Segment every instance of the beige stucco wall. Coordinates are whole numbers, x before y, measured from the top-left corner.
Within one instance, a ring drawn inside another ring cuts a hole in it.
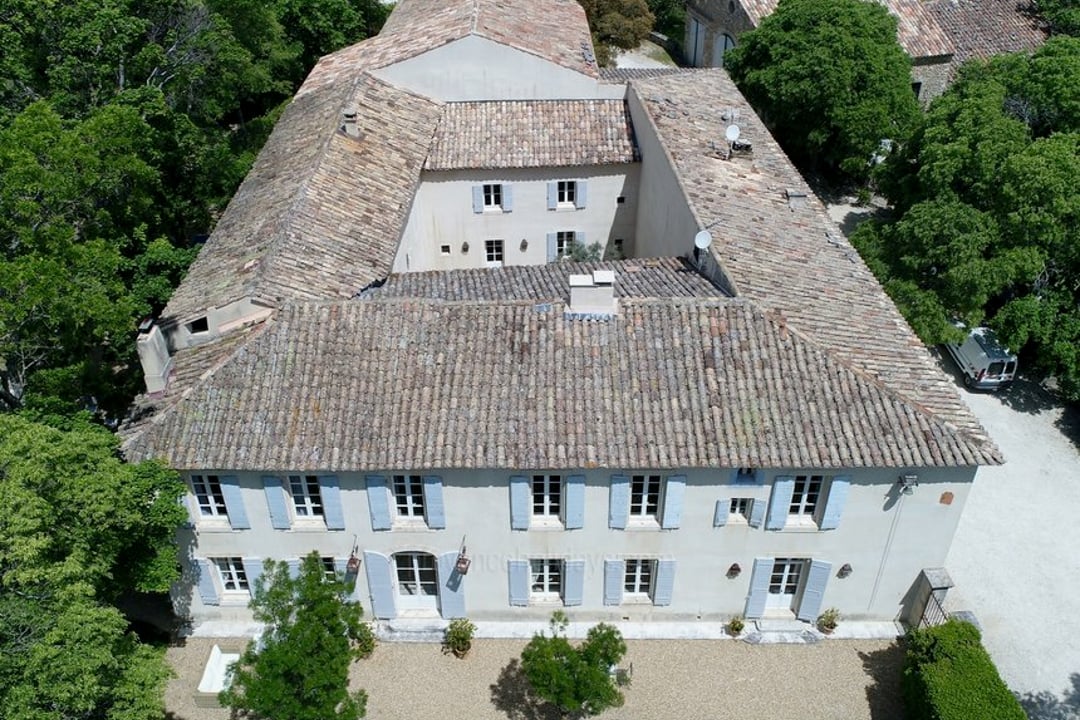
[[[383,80],[426,96],[445,101],[547,99],[621,98],[625,89],[620,85],[602,84],[596,79],[529,54],[479,37],[471,35],[415,57],[373,72]]]
[[[424,172],[393,266],[393,272],[486,268],[485,240],[501,238],[504,242],[504,266],[547,263],[547,233],[562,231],[584,232],[587,246],[598,241],[604,249],[611,240],[622,238],[626,249],[633,245],[637,210],[640,164],[630,164],[557,168]],[[490,183],[496,183],[512,186],[513,208],[511,212],[488,211],[478,214],[473,212],[472,187]],[[561,180],[587,181],[586,207],[549,210],[547,206],[547,184]],[[449,245],[449,255],[443,254],[443,245]],[[462,251],[463,243],[469,243],[467,252]]]
[[[195,557],[233,556],[295,558],[317,549],[322,555],[347,556],[355,534],[360,550],[391,554],[398,551],[454,552],[465,539],[473,566],[463,581],[467,614],[475,620],[545,620],[553,606],[510,607],[508,597],[507,560],[546,556],[585,559],[584,603],[571,611],[578,620],[722,620],[744,611],[754,557],[812,558],[832,563],[832,575],[825,591],[823,607],[836,606],[847,619],[895,619],[922,568],[943,566],[974,477],[974,468],[915,469],[921,485],[909,497],[898,493],[895,482],[904,469],[853,470],[850,496],[837,530],[822,531],[813,528],[773,531],[736,524],[713,528],[715,502],[735,497],[769,498],[775,476],[793,474],[814,469],[762,471],[761,485],[733,485],[731,469],[691,469],[680,472],[688,477],[679,529],[612,530],[607,526],[611,470],[577,470],[587,478],[583,530],[545,529],[511,530],[509,476],[506,470],[440,471],[444,486],[446,530],[372,531],[363,477],[359,474],[339,474],[346,529],[340,532],[271,529],[260,473],[239,474],[243,498],[252,529],[240,531],[184,530],[181,544]],[[668,608],[643,605],[603,606],[603,563],[605,558],[673,558],[677,562],[672,603]],[[178,606],[198,621],[216,619],[251,620],[245,607],[205,607],[192,589],[190,569],[175,591]],[[363,568],[355,592],[369,611],[370,596]],[[834,575],[845,562],[852,566],[851,576],[841,580]],[[733,562],[744,569],[736,579],[725,576]],[[951,505],[942,501],[945,493],[952,493]]]

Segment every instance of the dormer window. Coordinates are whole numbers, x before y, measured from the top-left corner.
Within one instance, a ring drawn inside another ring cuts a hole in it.
[[[757,475],[757,469],[752,467],[740,467],[736,469],[734,481],[739,484],[755,484],[758,482]]]

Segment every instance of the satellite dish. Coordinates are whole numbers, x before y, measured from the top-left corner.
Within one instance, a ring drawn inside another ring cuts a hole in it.
[[[696,249],[703,250],[709,248],[712,243],[712,235],[706,230],[702,230],[697,233],[694,238],[694,243]]]
[[[739,139],[741,131],[738,125],[732,124],[727,127],[725,134],[726,139],[729,143],[733,143]]]

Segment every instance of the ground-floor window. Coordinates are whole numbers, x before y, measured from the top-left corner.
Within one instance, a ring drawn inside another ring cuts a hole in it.
[[[436,596],[438,592],[437,574],[434,556],[426,553],[407,553],[395,553],[394,559],[398,584],[398,593],[402,596]]]
[[[546,558],[544,559],[530,559],[531,581],[531,596],[535,599],[557,599],[561,597],[562,591],[562,560]]]
[[[626,559],[625,566],[624,592],[628,599],[651,597],[655,561],[646,559]]]

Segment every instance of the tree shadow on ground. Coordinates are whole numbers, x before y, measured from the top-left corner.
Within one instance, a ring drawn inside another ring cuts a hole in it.
[[[881,650],[866,652],[858,652],[865,672],[873,680],[873,684],[866,688],[866,693],[870,715],[873,720],[903,720],[904,715],[901,688],[901,674],[905,652],[903,640]]]
[[[511,720],[560,720],[563,716],[553,705],[536,699],[531,694],[529,684],[522,672],[518,659],[512,659],[500,672],[497,682],[491,686],[491,703]]]
[[[1027,714],[1030,720],[1080,720],[1080,673],[1073,673],[1070,677],[1072,687],[1065,690],[1060,696],[1054,693],[1047,691],[1023,693],[1016,694],[1021,705]]]

